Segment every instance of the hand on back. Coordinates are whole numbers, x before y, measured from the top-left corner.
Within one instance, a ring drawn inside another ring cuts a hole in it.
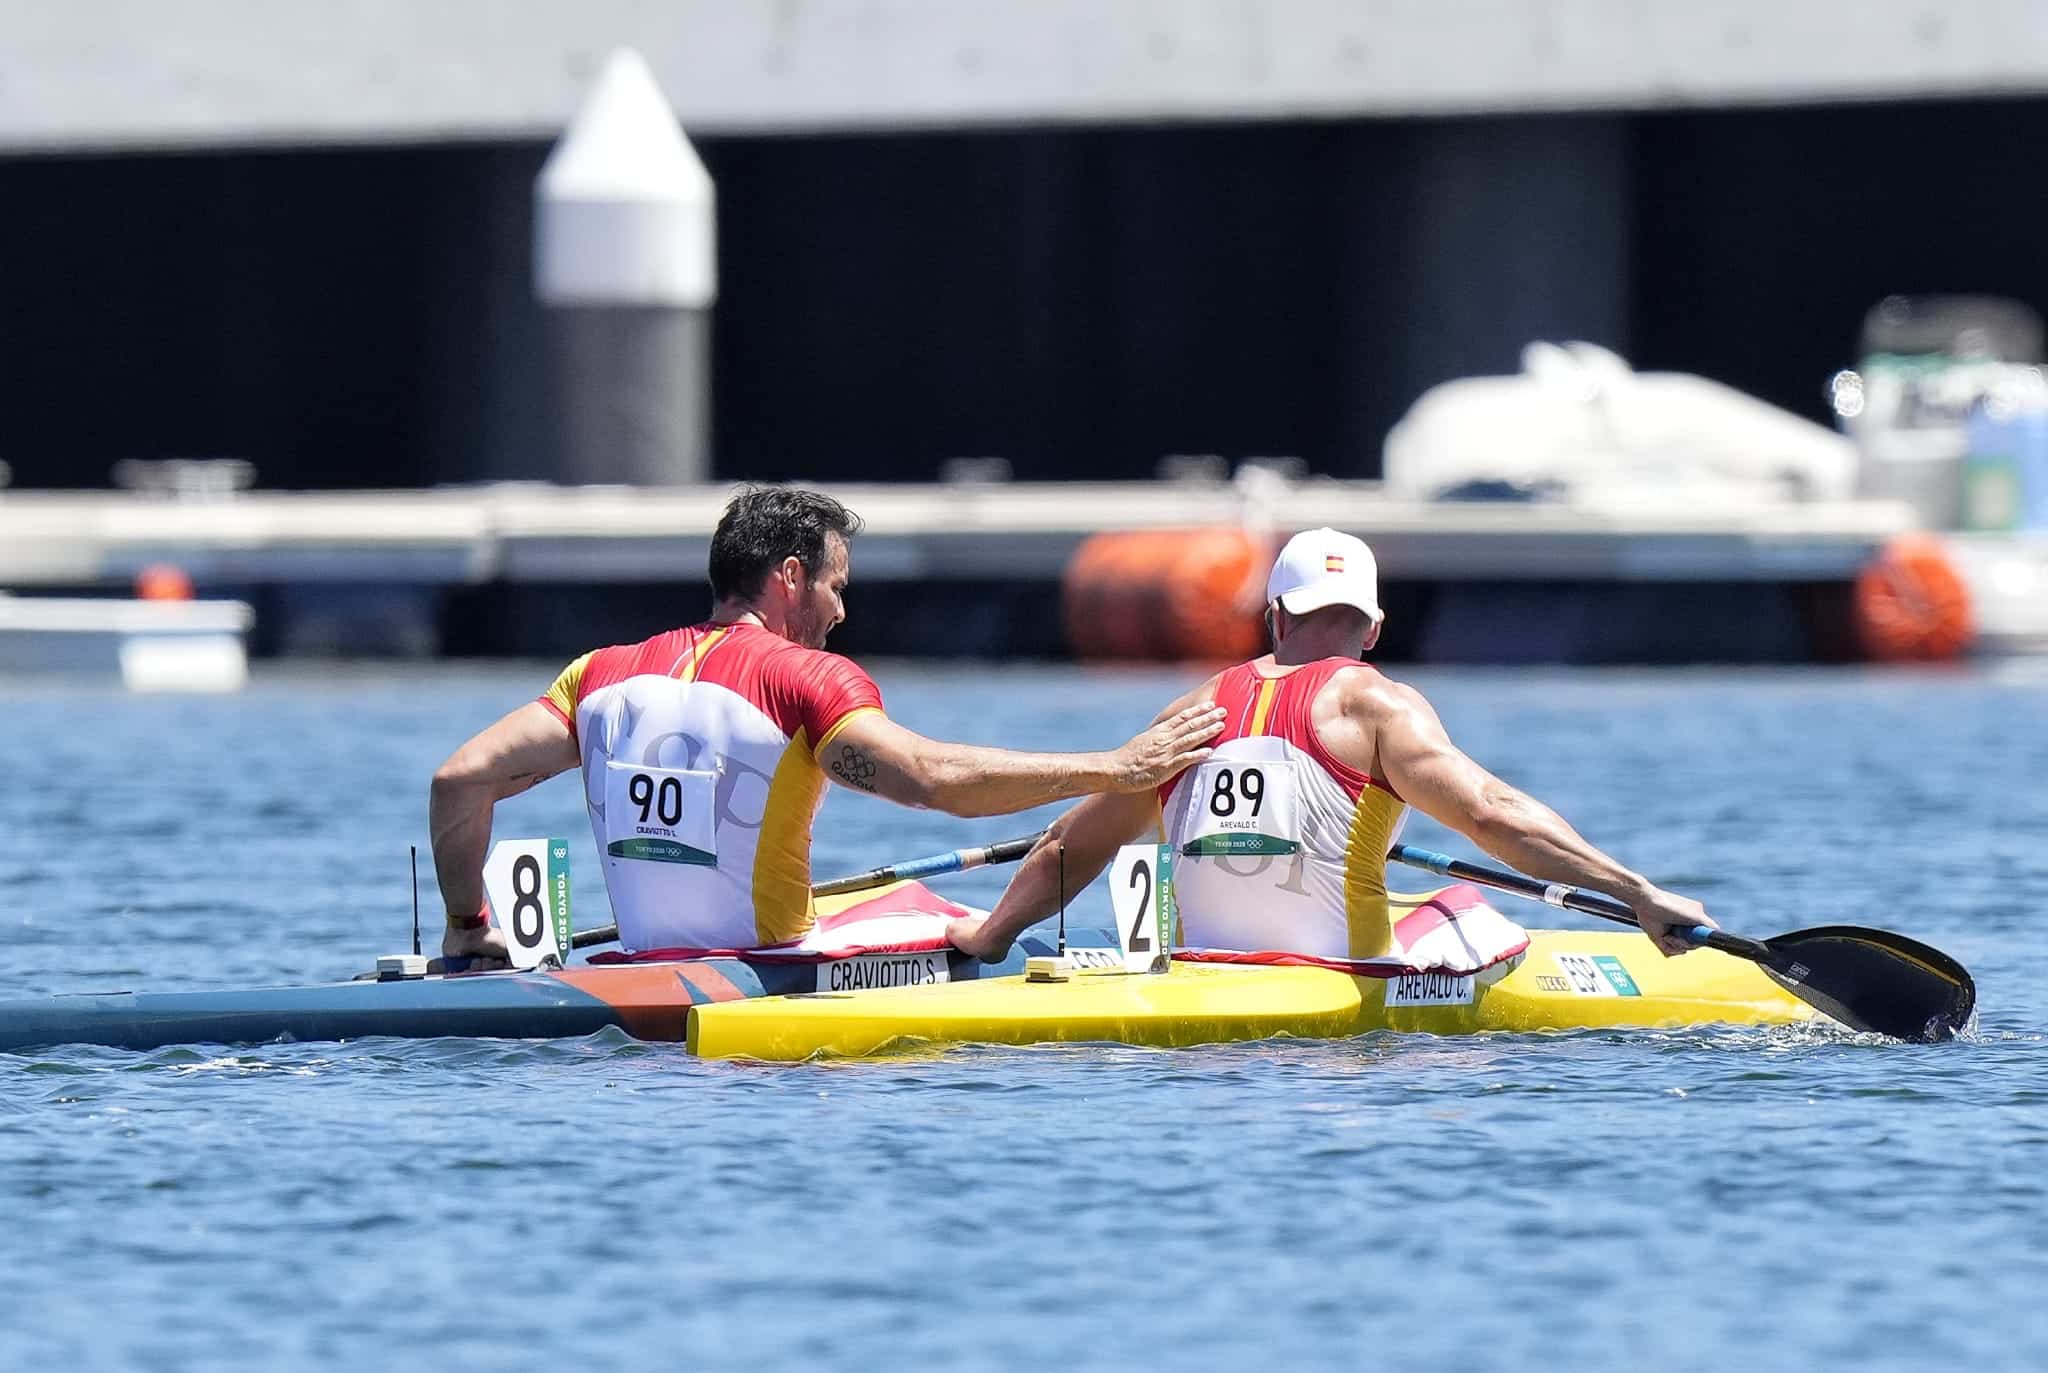
[[[1154,789],[1211,755],[1212,749],[1206,745],[1222,730],[1227,712],[1221,707],[1204,701],[1175,711],[1136,736],[1116,751],[1120,792],[1133,793]]]

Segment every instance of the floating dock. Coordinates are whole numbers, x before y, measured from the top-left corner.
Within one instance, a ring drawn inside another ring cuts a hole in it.
[[[252,607],[235,601],[149,601],[106,598],[20,597],[0,593],[0,674],[114,678],[132,690],[216,692],[237,690],[247,681],[246,637],[252,624]]]
[[[232,494],[194,501],[116,492],[9,491],[0,496],[0,587],[55,592],[125,591],[145,566],[174,563],[208,594],[254,601],[264,651],[359,656],[477,652],[555,655],[645,634],[703,613],[708,540],[732,486],[657,489],[506,484],[407,491]],[[1386,657],[1455,662],[1797,661],[1828,655],[1827,606],[1890,539],[1915,527],[1911,510],[1896,501],[1769,506],[1419,502],[1390,499],[1377,483],[1311,479],[1281,484],[1263,495],[1256,517],[1277,531],[1328,524],[1364,537],[1378,554],[1389,617]],[[1245,491],[1227,482],[856,485],[828,487],[867,521],[855,551],[851,618],[833,642],[854,651],[950,656],[1058,656],[1062,651],[1056,584],[1082,541],[1097,532],[1240,524],[1248,518]]]

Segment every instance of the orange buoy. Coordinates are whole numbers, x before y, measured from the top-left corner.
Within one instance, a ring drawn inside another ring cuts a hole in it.
[[[1237,528],[1109,532],[1089,537],[1077,550],[1063,576],[1062,612],[1069,646],[1083,660],[1239,660],[1256,655],[1265,644],[1258,594],[1247,597],[1244,590],[1271,554],[1259,541]]]
[[[1959,657],[1974,639],[1975,629],[1968,586],[1936,537],[1907,533],[1891,540],[1855,579],[1852,597],[1852,622],[1858,644],[1867,659],[1884,662],[1921,662],[1948,661]]]
[[[1089,659],[1145,658],[1152,656],[1150,626],[1145,615],[1140,587],[1132,581],[1132,569],[1138,564],[1133,552],[1150,536],[1140,533],[1108,533],[1088,537],[1070,560],[1063,576],[1062,617],[1069,645],[1078,657]]]
[[[194,585],[184,570],[176,565],[159,563],[146,566],[136,576],[134,586],[136,597],[148,601],[188,601],[194,598]]]

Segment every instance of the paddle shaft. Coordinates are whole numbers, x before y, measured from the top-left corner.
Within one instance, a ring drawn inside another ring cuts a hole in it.
[[[1630,908],[1615,899],[1563,884],[1543,882],[1512,871],[1464,861],[1441,853],[1397,843],[1389,852],[1389,859],[1441,875],[1496,888],[1552,905],[1640,928]],[[1761,942],[1702,925],[1692,925],[1676,931],[1689,942],[1753,961],[1766,962],[1771,952]]]
[[[1034,834],[977,848],[965,848],[902,862],[814,884],[811,891],[814,896],[839,895],[901,881],[954,873],[987,865],[1017,861],[1027,855],[1043,836],[1044,830]],[[571,948],[583,948],[617,941],[619,935],[616,923],[573,933]]]
[[[813,884],[813,896],[832,896],[865,889],[893,882],[947,874],[993,864],[1016,861],[1026,856],[1043,836],[1044,830],[1034,834],[978,848],[961,849],[877,868],[861,873]]]

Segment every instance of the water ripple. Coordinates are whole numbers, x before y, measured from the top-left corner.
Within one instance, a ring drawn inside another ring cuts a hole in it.
[[[1083,1045],[934,1052],[887,1063],[709,1064],[611,1032],[551,1044],[458,1040],[0,1055],[0,1198],[9,1222],[8,1363],[76,1368],[352,1369],[366,1334],[455,1368],[586,1366],[1334,1367],[1380,1358],[1414,1366],[1720,1369],[1743,1363],[1878,1370],[2048,1363],[2030,1313],[2048,1279],[2039,1233],[2048,1145],[2048,1005],[2033,897],[2048,887],[2048,681],[1885,673],[1420,673],[1456,738],[1608,846],[1754,935],[1845,919],[1899,928],[1948,947],[1980,977],[1985,1013],[1965,1044],[1912,1049],[1814,1027],[1254,1043],[1180,1052]],[[33,691],[11,699],[0,807],[7,996],[129,985],[214,988],[346,975],[410,936],[405,846],[424,835],[424,778],[466,731],[533,696],[553,667],[261,676],[244,698],[211,703]],[[1037,748],[1113,744],[1185,684],[1182,674],[1006,669],[885,671],[892,712],[928,733]],[[819,822],[819,867],[835,871],[1029,829],[1034,818],[970,824],[835,797]],[[573,836],[580,924],[603,919],[603,892],[574,787],[548,786],[505,803],[498,830]],[[104,819],[82,796],[118,796],[135,824],[118,855],[80,844]],[[985,905],[1004,875],[983,870],[948,888]],[[273,758],[288,739],[292,766],[221,769],[221,758]],[[1459,847],[1421,821],[1417,843]]]

